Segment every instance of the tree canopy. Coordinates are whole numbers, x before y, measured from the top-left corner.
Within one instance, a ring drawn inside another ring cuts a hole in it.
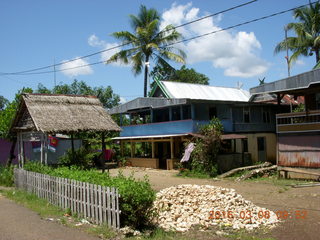
[[[184,65],[179,69],[175,69],[170,66],[156,66],[150,74],[153,78],[158,77],[159,80],[168,81],[183,82],[187,83],[200,84],[208,85],[209,83],[209,78],[205,75],[196,71],[196,70],[192,68],[188,68]]]
[[[276,45],[275,53],[280,53],[278,52],[289,50],[293,52],[289,59],[289,63],[296,61],[299,56],[311,56],[315,54],[317,63],[319,62],[320,58],[319,52],[320,48],[320,3],[316,1],[315,5],[310,3],[309,7],[298,8],[293,11],[293,16],[299,22],[295,22],[287,24],[285,28],[287,30],[292,30],[296,36],[288,37]]]
[[[138,15],[129,15],[130,19],[130,23],[134,31],[135,32],[123,31],[115,32],[111,35],[125,44],[129,44],[132,48],[125,49],[118,52],[112,56],[107,60],[107,63],[118,62],[118,61],[123,63],[132,65],[132,70],[135,75],[140,74],[144,67],[144,97],[147,97],[147,79],[148,75],[149,61],[153,61],[157,63],[167,63],[168,60],[172,60],[179,63],[185,63],[185,54],[182,50],[175,48],[171,45],[182,37],[172,25],[167,25],[164,29],[160,31],[160,16],[156,9],[152,8],[148,9],[143,5],[141,5]]]
[[[70,85],[66,84],[61,84],[56,86],[51,90],[47,88],[41,84],[38,85],[38,89],[35,91],[38,93],[46,93],[65,94],[86,95],[90,95],[97,96],[105,108],[111,108],[119,104],[120,103],[120,99],[119,95],[115,94],[112,89],[111,86],[103,87],[102,86],[98,87],[91,87],[89,86],[83,81],[74,80]]]
[[[8,100],[2,96],[0,96],[0,111],[3,110],[8,103]]]

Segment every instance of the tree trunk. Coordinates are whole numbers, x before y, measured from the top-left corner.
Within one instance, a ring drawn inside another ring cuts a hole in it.
[[[320,58],[319,53],[319,49],[317,48],[315,49],[316,57],[316,64],[319,62]]]
[[[16,157],[14,153],[16,145],[17,139],[17,137],[15,137],[12,142],[12,143],[10,151],[10,155],[7,162],[7,167],[11,166],[12,163],[14,158]]]
[[[144,97],[147,97],[147,87],[148,71],[148,66],[149,68],[148,64],[149,60],[149,56],[147,54],[145,61],[145,65],[144,80]]]

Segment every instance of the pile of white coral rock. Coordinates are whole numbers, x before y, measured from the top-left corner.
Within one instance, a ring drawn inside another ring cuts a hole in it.
[[[246,229],[250,230],[262,226],[273,226],[279,221],[275,213],[270,210],[256,206],[250,201],[245,200],[241,195],[236,193],[234,189],[223,188],[207,185],[195,185],[185,184],[164,189],[157,193],[156,200],[154,203],[154,208],[158,214],[155,221],[159,226],[166,230],[186,231],[194,225],[199,225],[204,228],[212,226],[221,226],[230,227],[234,229]]]

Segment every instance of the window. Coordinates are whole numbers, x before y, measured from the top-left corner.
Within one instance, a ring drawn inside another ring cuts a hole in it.
[[[245,123],[249,123],[250,121],[250,109],[248,108],[243,108],[243,120]]]
[[[191,106],[189,105],[185,106],[183,106],[183,119],[191,119]]]
[[[210,107],[209,110],[209,120],[214,119],[212,118],[217,117],[217,111],[216,107]]]
[[[270,123],[271,122],[270,119],[270,112],[268,111],[263,110],[263,122],[266,123]]]

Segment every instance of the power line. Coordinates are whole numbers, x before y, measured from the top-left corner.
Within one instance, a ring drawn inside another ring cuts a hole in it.
[[[46,66],[23,71],[7,73],[3,72],[0,72],[0,75],[20,75],[24,73],[27,73],[42,70],[49,68],[54,68],[61,65],[78,60],[87,58],[109,51],[128,45],[133,42],[126,42],[110,48],[109,48],[96,52],[80,57],[66,61],[57,64],[51,65]],[[234,10],[241,7],[251,4],[259,0],[253,0],[248,2],[247,2],[218,12],[203,17],[174,27],[174,29],[182,27],[211,17],[216,16],[223,13]],[[170,30],[163,30],[158,33],[160,33],[167,32],[165,31],[170,31],[173,29],[168,29]],[[47,72],[42,72],[45,73]]]
[[[257,18],[241,23],[224,28],[214,31],[199,35],[186,39],[172,43],[162,47],[163,48],[177,44],[189,41],[203,37],[213,34],[232,29],[241,26],[266,19],[279,15],[292,11],[296,9],[304,7],[310,4],[306,4],[298,7],[293,8],[275,13],[261,17]],[[99,61],[92,63],[78,66],[74,67],[61,69],[55,71],[58,72],[75,69],[99,64],[106,62],[104,61]],[[40,74],[53,73],[54,71],[45,71],[43,72],[16,74],[19,75],[33,75]],[[313,5],[316,2],[312,2]]]

